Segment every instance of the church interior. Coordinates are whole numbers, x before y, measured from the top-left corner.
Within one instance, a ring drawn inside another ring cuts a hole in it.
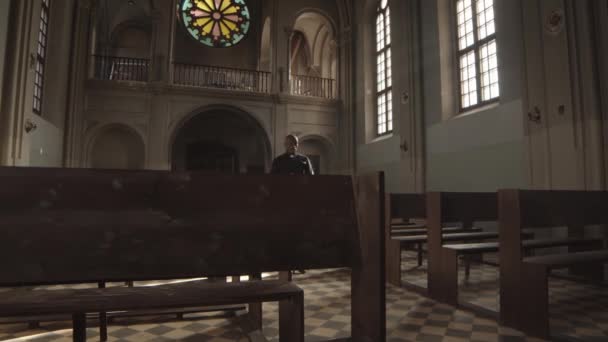
[[[0,0],[0,341],[199,341],[360,342],[439,341],[608,341],[608,0]],[[275,171],[274,160],[283,156],[304,173]]]

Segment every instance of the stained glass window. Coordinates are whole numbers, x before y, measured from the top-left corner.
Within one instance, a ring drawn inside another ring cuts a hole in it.
[[[376,60],[377,64],[376,73],[376,84],[377,82],[376,94],[377,110],[376,115],[377,135],[383,135],[391,133],[393,129],[392,75],[391,29],[391,25],[390,8],[387,0],[381,0],[377,8],[376,25]]]
[[[497,49],[493,0],[456,0],[457,28],[457,44],[459,60],[460,102],[461,109],[467,109],[497,100],[500,94],[499,87]]]
[[[235,45],[242,41],[248,33],[250,26],[250,14],[244,0],[182,0],[179,9],[179,16],[182,23],[192,38],[205,45],[212,47],[230,47]]]

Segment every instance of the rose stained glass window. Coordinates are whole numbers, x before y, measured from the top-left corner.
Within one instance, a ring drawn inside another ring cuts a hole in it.
[[[182,0],[179,9],[179,18],[191,37],[203,44],[212,47],[230,47],[235,45],[242,41],[248,33],[250,25],[250,14],[244,0]]]

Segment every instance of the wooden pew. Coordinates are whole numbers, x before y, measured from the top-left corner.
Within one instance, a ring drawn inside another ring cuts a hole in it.
[[[204,176],[192,173],[128,172],[88,170],[0,168],[0,228],[4,234],[0,244],[0,286],[12,287],[120,281],[164,280],[232,276],[303,268],[308,269],[347,267],[352,268],[352,336],[356,341],[385,341],[385,303],[383,261],[384,193],[382,176],[345,177],[337,176],[302,177],[264,176]],[[252,281],[241,283],[221,283],[195,282],[151,288],[118,288],[54,291],[8,291],[0,294],[0,316],[69,314],[73,316],[74,341],[86,340],[86,313],[131,310],[142,310],[273,301],[280,301],[280,341],[303,341],[303,292],[292,283],[281,281]]]
[[[426,216],[426,211],[424,201],[424,194],[391,194],[386,194],[385,202],[387,203],[386,217],[384,221],[391,222],[393,218],[398,218],[405,223],[399,225],[387,224],[385,231],[385,240],[386,252],[385,256],[386,274],[387,283],[400,287],[402,285],[401,280],[401,255],[402,245],[400,241],[392,239],[392,231],[394,227],[409,229],[415,229],[420,227],[409,223],[411,218],[422,218]],[[422,242],[417,245],[419,265],[422,261]]]
[[[549,323],[549,309],[548,276],[553,269],[574,267],[577,274],[583,274],[596,279],[603,275],[603,266],[608,260],[608,250],[586,251],[581,252],[579,247],[571,249],[568,254],[557,254],[531,257],[527,257],[521,235],[522,229],[568,227],[569,236],[577,238],[583,236],[585,225],[604,225],[608,223],[608,192],[558,191],[534,191],[504,190],[499,192],[500,250],[500,291],[501,321],[506,325],[523,331],[531,335],[548,339],[550,334]]]
[[[385,233],[386,237],[386,267],[387,281],[391,284],[397,286],[401,286],[401,250],[414,245],[418,258],[418,266],[422,266],[424,253],[423,245],[427,243],[427,230],[426,225],[406,224],[412,219],[426,219],[427,211],[425,194],[406,194],[402,193],[398,194],[394,193],[386,196],[386,200],[390,205],[390,213],[387,213],[387,220],[398,218],[407,223],[388,226]],[[465,222],[462,227],[443,227],[443,231],[446,235],[446,239],[453,241],[474,240],[485,240],[489,238],[498,238],[498,233],[483,233],[481,228],[472,227],[472,222]],[[487,234],[491,234],[488,238]]]
[[[467,239],[471,242],[455,244],[445,244],[457,240],[457,234],[444,234],[441,241],[442,247],[439,253],[435,250],[429,250],[429,262],[434,264],[433,272],[429,271],[429,289],[432,297],[440,301],[453,305],[458,305],[458,265],[460,256],[467,258],[471,256],[478,257],[486,253],[495,253],[500,251],[500,245],[498,241],[472,243],[471,241],[494,239],[499,237],[499,233],[486,232],[477,234],[471,234]],[[437,214],[441,223],[459,221],[498,221],[498,197],[497,193],[435,193],[429,195],[429,211]],[[522,232],[522,248],[528,253],[538,249],[568,246],[572,248],[595,248],[600,240],[585,238],[556,238],[534,239],[530,232]],[[468,262],[465,273],[468,278],[469,272]],[[440,235],[428,233],[435,239]],[[428,229],[435,231],[436,225]],[[440,244],[436,239],[434,245]],[[433,222],[437,224],[437,218]]]

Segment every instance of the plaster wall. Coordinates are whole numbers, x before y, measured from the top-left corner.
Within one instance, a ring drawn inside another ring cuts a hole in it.
[[[444,53],[453,48],[441,40],[443,30],[450,30],[450,21],[446,22],[440,15],[442,10],[446,11],[447,0],[421,1],[421,17],[426,19],[421,22],[426,150],[426,187],[428,191],[494,191],[500,188],[522,188],[527,186],[526,169],[526,138],[524,129],[522,97],[523,54],[521,25],[516,24],[521,20],[521,11],[519,1],[507,0],[495,0],[500,87],[501,94],[499,102],[472,112],[459,113],[457,109],[445,103],[456,96],[454,89],[444,81],[450,77],[444,73],[458,65],[450,64],[447,69],[442,63],[450,63],[450,58],[446,61]]]
[[[145,86],[129,90],[121,87],[109,88],[107,84],[98,87],[92,86],[87,92],[85,119],[86,130],[78,143],[84,144],[84,151],[89,151],[94,143],[96,134],[106,126],[114,124],[121,124],[130,127],[143,137],[146,153],[146,168],[163,170],[172,168],[172,147],[178,134],[187,122],[201,113],[217,111],[237,111],[250,116],[263,130],[269,142],[270,153],[266,154],[265,167],[269,168],[272,157],[282,153],[282,139],[285,132],[295,133],[302,136],[317,136],[332,144],[336,144],[338,107],[334,102],[310,104],[298,103],[297,99],[291,99],[294,103],[286,105],[287,112],[283,113],[276,108],[283,107],[273,97],[249,94],[240,97],[228,92],[199,89],[175,89],[170,87],[159,93],[153,93]],[[81,157],[81,165],[88,165],[91,157],[85,152]],[[205,132],[201,132],[200,138],[205,138]],[[247,167],[246,162],[241,167]]]

